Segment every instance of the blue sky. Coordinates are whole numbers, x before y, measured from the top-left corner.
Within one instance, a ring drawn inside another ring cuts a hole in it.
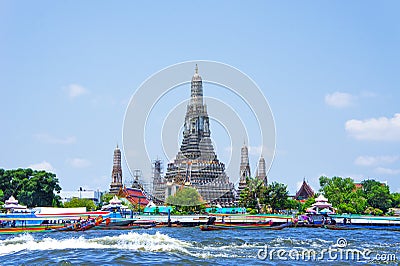
[[[315,190],[319,190],[318,179],[320,175],[353,177],[357,181],[368,178],[387,181],[393,191],[400,191],[400,105],[400,20],[398,16],[400,5],[397,1],[256,1],[245,4],[239,1],[165,2],[138,3],[131,1],[0,1],[0,84],[1,94],[0,115],[1,135],[0,167],[8,169],[28,166],[48,169],[56,173],[64,190],[74,190],[82,186],[88,189],[108,190],[112,165],[112,155],[115,145],[122,142],[122,126],[125,110],[132,95],[142,82],[152,74],[169,65],[189,60],[212,60],[232,65],[250,76],[259,85],[269,102],[276,122],[277,150],[275,160],[269,174],[269,180],[287,183],[291,193],[295,192],[303,178],[307,179]],[[127,168],[124,164],[124,176],[130,179]],[[253,169],[258,158],[251,156]]]

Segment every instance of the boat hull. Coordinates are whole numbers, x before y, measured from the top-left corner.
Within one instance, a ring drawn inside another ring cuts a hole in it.
[[[207,225],[202,225],[200,226],[200,230],[205,231],[228,230],[281,230],[286,227],[290,226],[290,223],[274,226],[268,225],[270,226],[264,226],[248,224],[249,225],[241,225],[227,224],[223,225],[219,224]]]
[[[319,228],[324,226],[321,224],[293,224],[292,227],[298,227],[313,228]]]
[[[102,225],[94,227],[93,230],[128,230],[143,229],[147,229],[155,227],[155,224],[152,225],[150,224],[146,225],[136,225],[118,226],[112,225],[106,226],[108,225]]]
[[[38,225],[22,227],[8,227],[0,228],[0,234],[12,234],[29,233],[44,232],[48,232],[54,230],[61,229],[59,228],[64,228],[64,224],[58,224],[56,225]]]
[[[400,226],[396,225],[325,225],[324,228],[332,230],[377,230],[396,231],[400,231]]]

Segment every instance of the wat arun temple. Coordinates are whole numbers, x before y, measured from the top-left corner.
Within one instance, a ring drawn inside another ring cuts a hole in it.
[[[210,122],[207,112],[207,107],[204,103],[203,98],[203,90],[202,79],[198,72],[197,64],[191,82],[191,97],[188,104],[184,122],[183,139],[180,149],[173,162],[168,163],[165,177],[162,177],[159,162],[155,164],[153,182],[153,194],[154,198],[163,203],[170,195],[174,195],[179,189],[186,186],[196,188],[204,201],[213,205],[219,205],[222,207],[229,207],[234,206],[237,198],[234,186],[230,181],[225,171],[225,164],[219,161],[213,147],[211,139]]]

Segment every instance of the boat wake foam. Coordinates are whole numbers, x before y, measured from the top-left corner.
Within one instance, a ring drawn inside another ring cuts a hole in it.
[[[282,238],[278,238],[272,239],[268,244],[274,247],[312,247],[316,248],[317,247],[321,247],[325,246],[329,244],[333,244],[333,241],[321,239],[319,238],[301,239],[291,238]]]
[[[152,234],[132,232],[126,233],[114,236],[106,236],[94,238],[87,238],[87,236],[71,237],[63,239],[58,239],[53,237],[35,238],[37,235],[26,234],[15,236],[4,240],[0,240],[0,257],[24,251],[66,250],[102,249],[125,250],[143,252],[159,252],[178,253],[199,258],[220,258],[247,257],[251,256],[249,250],[259,245],[252,245],[242,241],[228,243],[224,241],[218,241],[213,245],[202,243],[188,242],[173,238],[165,234],[158,232]]]
[[[191,246],[191,244],[172,238],[167,235],[156,232],[154,235],[145,233],[141,234],[134,232],[128,232],[130,233],[113,236],[108,236],[97,238],[90,238],[88,239],[83,236],[77,238],[59,239],[48,237],[41,239],[35,239],[31,234],[26,234],[0,241],[0,256],[10,254],[24,250],[53,250],[76,249],[120,249],[155,252],[171,252],[175,251],[189,254],[190,252],[186,248]]]

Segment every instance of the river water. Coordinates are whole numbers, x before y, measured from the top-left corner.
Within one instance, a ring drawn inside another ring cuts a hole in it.
[[[232,230],[203,232],[198,228],[153,228],[128,231],[116,231],[110,230],[102,231],[92,230],[84,232],[56,232],[0,236],[0,264],[5,265],[69,265],[73,264],[98,265],[169,265],[258,265],[262,264],[277,265],[298,265],[323,264],[327,265],[382,264],[396,265],[400,263],[400,232],[386,231],[355,230],[347,231],[336,231],[319,228],[286,228],[280,231],[258,230]]]

